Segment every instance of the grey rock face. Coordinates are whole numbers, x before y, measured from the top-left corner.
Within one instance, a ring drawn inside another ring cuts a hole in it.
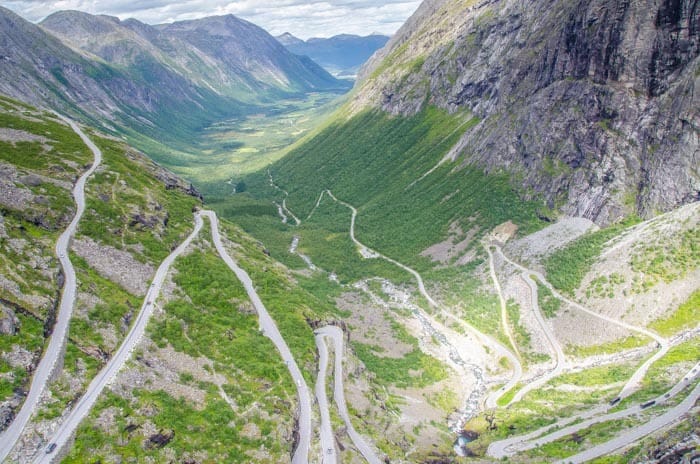
[[[622,0],[536,1],[490,0],[467,8],[454,1],[430,2],[420,13],[419,20],[410,21],[383,52],[386,71],[365,80],[359,98],[394,114],[412,114],[431,103],[452,112],[467,110],[483,119],[480,124],[466,133],[453,154],[465,163],[477,163],[489,171],[509,170],[528,189],[544,196],[552,207],[559,207],[568,215],[583,216],[604,225],[632,212],[648,216],[700,199],[700,97],[695,89],[700,83],[700,3],[696,0]],[[381,65],[375,63],[363,73],[368,76]],[[396,71],[402,66],[411,72]]]
[[[0,303],[0,335],[12,335],[16,334],[19,329],[19,321],[14,313],[11,308],[6,307]]]

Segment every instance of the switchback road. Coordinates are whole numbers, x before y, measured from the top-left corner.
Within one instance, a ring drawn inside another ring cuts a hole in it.
[[[68,227],[60,236],[56,244],[55,250],[63,269],[64,281],[59,307],[51,337],[42,358],[33,375],[30,389],[20,410],[10,425],[0,436],[0,462],[5,460],[15,445],[34,411],[62,355],[66,341],[77,289],[75,270],[68,256],[68,250],[71,238],[75,233],[79,222],[85,210],[85,196],[84,192],[87,179],[93,174],[101,162],[102,154],[100,150],[83,132],[74,122],[58,114],[56,115],[66,122],[92,152],[94,156],[93,164],[77,181],[72,191],[76,206],[76,213]]]

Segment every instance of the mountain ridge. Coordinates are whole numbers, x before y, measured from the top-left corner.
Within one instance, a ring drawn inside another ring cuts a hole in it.
[[[332,73],[338,76],[354,75],[359,69],[375,52],[383,47],[389,39],[388,36],[373,34],[366,36],[361,36],[350,34],[341,34],[326,38],[310,38],[304,41],[288,33],[276,37],[288,50],[297,55],[306,55]]]
[[[245,59],[233,56],[237,48],[203,46],[217,38],[209,35],[198,46],[185,39],[133,20],[121,21],[115,18],[72,11],[55,13],[44,20],[43,25],[34,25],[7,9],[0,8],[0,20],[3,24],[0,39],[4,52],[4,64],[0,69],[0,92],[35,105],[50,107],[99,127],[114,135],[125,135],[145,149],[153,145],[187,146],[208,125],[250,112],[254,107],[272,102],[281,97],[297,96],[306,92],[329,91],[347,88],[347,84],[336,80],[314,63],[289,53],[268,34],[255,25],[230,18],[228,24],[233,29],[242,24],[251,42],[260,36],[266,45],[255,59],[249,57],[247,66],[237,64]],[[200,21],[189,24],[205,24]]]

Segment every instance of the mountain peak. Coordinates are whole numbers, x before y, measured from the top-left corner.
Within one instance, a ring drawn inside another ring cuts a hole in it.
[[[285,46],[304,43],[305,42],[301,39],[288,32],[286,32],[278,36],[276,36],[276,38],[279,42]]]

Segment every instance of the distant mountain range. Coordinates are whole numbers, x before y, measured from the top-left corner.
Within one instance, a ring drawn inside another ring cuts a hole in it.
[[[353,35],[343,34],[328,38],[312,38],[305,41],[300,39],[289,33],[286,33],[276,37],[278,41],[284,45],[288,50],[295,54],[309,57],[337,77],[354,77],[359,69],[375,52],[383,47],[389,40],[388,36],[374,34],[364,37]]]
[[[113,17],[70,11],[53,13],[38,25],[27,21],[7,9],[0,7],[0,92],[32,104],[54,108],[92,123],[110,132],[147,138],[176,145],[214,121],[232,117],[247,111],[252,107],[284,97],[305,92],[347,88],[348,84],[337,80],[310,59],[292,54],[261,28],[230,15],[157,26],[151,26],[132,19],[122,21]]]

